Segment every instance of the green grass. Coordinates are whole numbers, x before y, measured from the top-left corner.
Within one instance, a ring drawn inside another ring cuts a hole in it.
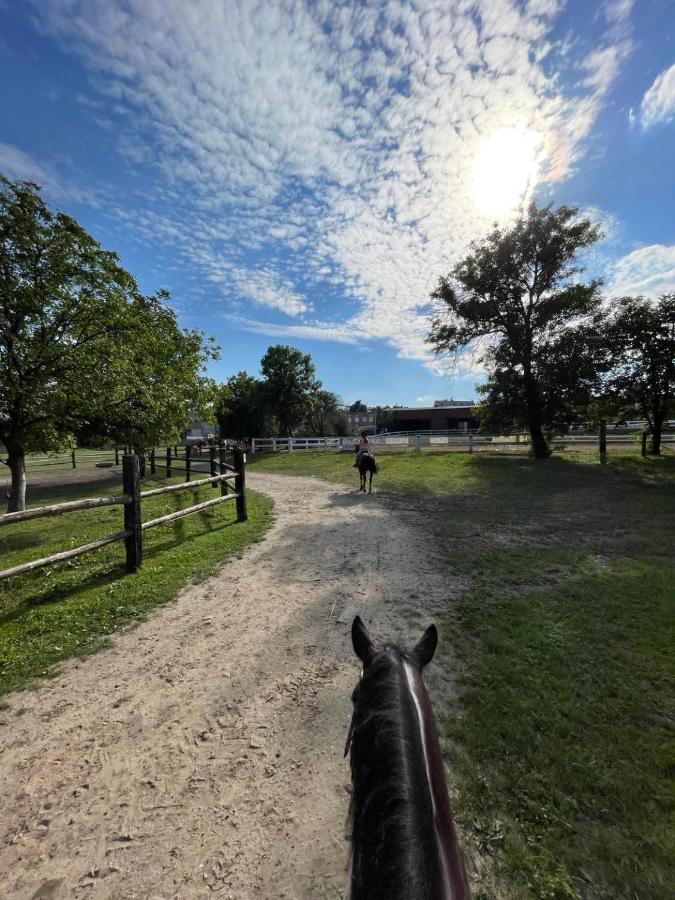
[[[643,460],[633,454],[613,454],[607,467],[601,467],[593,453],[544,461],[483,455],[380,455],[376,487],[389,493],[392,503],[418,507],[438,546],[439,564],[463,586],[440,624],[442,639],[455,653],[438,657],[439,664],[452,665],[460,690],[460,708],[439,715],[443,746],[456,778],[457,812],[469,856],[482,860],[474,894],[480,898],[615,898],[659,900],[671,895],[675,877],[675,821],[673,720],[675,671],[672,637],[675,623],[675,458]],[[347,455],[298,453],[252,458],[259,470],[318,475],[329,480],[357,482]]]
[[[143,568],[131,575],[124,569],[124,545],[120,542],[61,564],[0,582],[0,694],[26,686],[39,677],[53,675],[61,661],[72,656],[83,656],[104,646],[110,634],[146,616],[153,608],[172,599],[187,583],[199,581],[214,573],[229,556],[240,552],[252,542],[260,540],[271,523],[272,501],[261,494],[248,492],[249,521],[237,525],[234,500],[145,532]],[[83,544],[122,528],[122,507],[116,506],[82,511],[5,526],[0,531],[0,555],[3,569]],[[115,492],[117,488],[110,484],[92,490],[92,484],[50,485],[29,489],[29,505],[42,505]],[[218,495],[214,488],[207,486],[147,499],[143,503],[144,521]],[[143,487],[158,487],[158,481],[147,479]]]

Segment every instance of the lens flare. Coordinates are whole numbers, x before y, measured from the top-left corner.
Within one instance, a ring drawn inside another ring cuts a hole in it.
[[[497,130],[481,141],[477,149],[474,161],[472,184],[472,194],[477,207],[483,215],[499,220],[508,217],[518,210],[528,199],[538,180],[541,166],[543,135],[533,130],[522,128],[503,128]]]

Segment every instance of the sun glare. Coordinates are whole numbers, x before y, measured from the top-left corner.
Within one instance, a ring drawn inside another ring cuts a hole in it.
[[[517,210],[528,197],[539,176],[541,150],[543,137],[540,133],[524,128],[501,128],[480,142],[475,155],[472,184],[472,195],[477,206],[482,213],[498,220],[507,217]]]

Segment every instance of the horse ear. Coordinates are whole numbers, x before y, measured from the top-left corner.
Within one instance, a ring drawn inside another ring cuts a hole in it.
[[[351,631],[353,648],[356,654],[366,666],[369,664],[375,654],[375,648],[365,627],[359,616],[356,616],[353,622]]]
[[[413,661],[421,668],[427,665],[432,659],[435,653],[438,641],[438,633],[435,625],[431,624],[426,630],[411,652],[410,656]]]

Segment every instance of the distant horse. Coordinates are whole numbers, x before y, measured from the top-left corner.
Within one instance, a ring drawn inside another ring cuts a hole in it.
[[[360,680],[352,695],[354,708],[345,751],[350,753],[353,790],[350,809],[352,852],[351,900],[468,900],[470,893],[454,824],[444,774],[444,769],[431,704],[420,670],[433,658],[438,638],[436,628],[432,624],[409,654],[393,645],[374,646],[358,615],[352,625],[352,645],[363,666]]]
[[[364,451],[358,459],[358,469],[360,476],[360,491],[366,492],[366,476],[369,472],[369,486],[368,493],[372,495],[372,483],[373,475],[378,472],[378,466],[376,461],[369,451]]]

